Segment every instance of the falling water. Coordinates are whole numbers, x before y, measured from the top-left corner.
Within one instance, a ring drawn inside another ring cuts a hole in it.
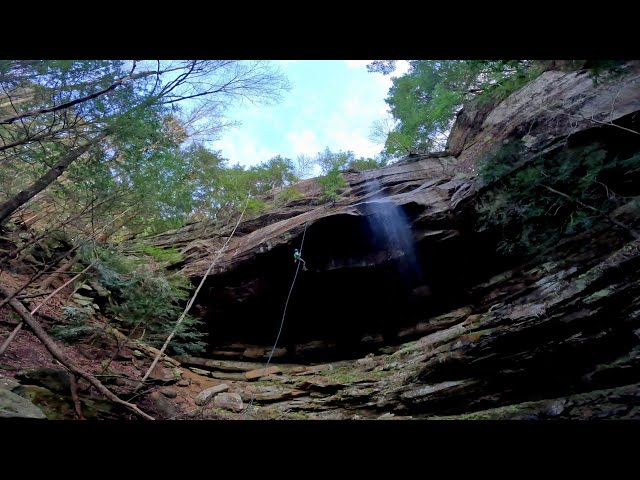
[[[389,258],[394,260],[400,273],[411,283],[419,283],[422,278],[420,266],[416,253],[413,237],[408,219],[402,208],[383,196],[378,179],[369,180],[365,187],[370,197],[361,204],[365,210],[373,236],[372,240],[377,249],[388,252]]]

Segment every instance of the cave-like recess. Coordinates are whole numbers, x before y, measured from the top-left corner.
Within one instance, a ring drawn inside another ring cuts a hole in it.
[[[415,244],[416,265],[411,264],[401,252],[388,250],[382,240],[373,233],[366,216],[339,215],[322,219],[308,226],[302,252],[309,270],[300,269],[290,298],[278,347],[286,348],[286,355],[280,355],[278,361],[327,361],[356,358],[383,346],[400,343],[397,334],[401,329],[438,314],[469,303],[468,288],[503,267],[495,252],[495,239],[475,233],[470,225],[469,231],[441,242],[427,238]],[[272,346],[281,323],[283,311],[296,269],[292,250],[300,245],[301,235],[227,274],[215,276],[208,281],[200,301],[200,315],[205,321],[209,345],[208,357],[217,358],[216,352],[237,349],[242,345]],[[316,342],[316,348],[303,347],[310,342]],[[405,211],[410,220],[412,212]]]
[[[280,340],[278,362],[318,362],[357,358],[382,347],[409,341],[411,337],[398,338],[398,332],[421,321],[462,306],[474,306],[472,287],[507,269],[522,267],[524,258],[506,257],[495,252],[502,232],[477,232],[475,208],[471,205],[436,220],[424,215],[424,207],[409,201],[399,207],[413,231],[416,263],[420,274],[411,269],[402,253],[390,251],[387,244],[371,228],[371,217],[377,213],[356,206],[359,214],[342,214],[325,217],[310,224],[306,233],[302,253],[309,271],[300,270],[289,302]],[[209,277],[200,297],[196,314],[204,320],[208,344],[207,357],[245,359],[241,354],[245,346],[259,346],[269,350],[274,343],[296,268],[292,251],[300,246],[302,238],[300,234],[226,273]],[[620,128],[592,128],[571,136],[559,151],[584,147],[596,144],[606,149],[609,155],[627,158],[640,150],[640,140]],[[640,172],[612,179],[610,186],[623,195],[637,195]],[[628,115],[617,122],[628,128],[638,128],[638,119]],[[393,194],[409,193],[395,187]],[[307,345],[315,341],[314,349]]]

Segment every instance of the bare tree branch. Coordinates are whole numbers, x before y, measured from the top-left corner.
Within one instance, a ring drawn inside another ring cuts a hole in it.
[[[97,389],[101,393],[110,400],[125,407],[137,415],[148,420],[153,420],[153,417],[143,412],[135,405],[124,401],[119,398],[92,375],[83,371],[70,361],[44,330],[40,324],[18,300],[12,299],[9,303],[16,312],[31,329],[36,336],[42,343],[52,356],[74,374],[84,379]],[[2,285],[0,285],[0,293],[7,296],[11,293]]]

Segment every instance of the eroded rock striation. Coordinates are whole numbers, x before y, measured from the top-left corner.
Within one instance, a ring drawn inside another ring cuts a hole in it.
[[[630,62],[622,75],[595,84],[586,71],[546,72],[495,106],[469,107],[458,115],[446,153],[410,156],[381,170],[343,172],[349,187],[334,204],[322,202],[320,189],[312,178],[294,185],[304,197],[242,222],[199,296],[197,314],[206,321],[210,334],[209,359],[182,359],[223,376],[253,370],[269,355],[295,271],[292,249],[301,247],[308,270],[299,272],[287,312],[285,327],[273,361],[285,366],[238,391],[235,406],[257,392],[264,403],[254,416],[270,414],[292,418],[462,418],[637,418],[639,400],[637,382],[640,371],[640,214],[638,182],[625,186],[628,201],[586,233],[570,236],[539,256],[504,256],[496,251],[500,231],[478,232],[476,206],[479,196],[541,155],[551,156],[597,143],[611,152],[629,156],[640,152],[640,62]],[[201,223],[145,239],[153,245],[178,247],[184,253],[183,271],[198,282],[233,228]],[[515,142],[523,146],[517,162],[492,183],[477,176],[477,162],[500,146]],[[310,371],[290,364],[322,363],[322,370]],[[255,362],[241,368],[221,368],[238,362]]]

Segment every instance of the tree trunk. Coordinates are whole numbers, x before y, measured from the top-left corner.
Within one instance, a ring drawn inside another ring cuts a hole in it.
[[[76,263],[73,258],[69,258],[71,259],[65,261],[58,269],[57,271],[53,272],[40,283],[39,290],[43,291],[47,290],[55,280],[61,278],[60,273],[68,272],[71,268]],[[52,268],[55,268],[55,265],[52,265]]]
[[[52,356],[73,373],[84,379],[110,400],[124,406],[137,415],[148,420],[152,420],[154,418],[143,412],[135,405],[124,401],[119,398],[92,375],[81,370],[65,356],[63,352],[47,334],[42,327],[19,301],[12,299],[9,303],[16,312],[31,329],[35,335],[43,344]],[[0,284],[0,293],[7,297],[12,293]]]
[[[12,198],[0,205],[0,225],[20,207],[44,189],[59,177],[76,159],[89,150],[107,136],[110,132],[104,131],[84,145],[76,148],[67,153],[57,164],[35,182]]]
[[[49,295],[38,305],[30,312],[30,315],[33,315],[52,298],[60,291],[69,284],[73,282],[92,267],[95,263],[95,261],[81,272],[66,282]],[[19,332],[24,322],[22,322],[13,330],[9,336],[5,341],[0,348],[0,356],[2,356],[8,347],[15,337]],[[6,296],[6,301],[11,301],[11,295],[15,295],[15,293],[8,292],[11,294],[8,296]]]
[[[0,125],[4,125],[11,124],[19,120],[31,117],[35,117],[42,114],[68,109],[74,106],[91,100],[108,93],[127,82],[132,80],[155,75],[160,75],[165,73],[181,69],[184,67],[175,67],[159,71],[147,71],[128,75],[116,81],[108,87],[104,89],[80,98],[48,108],[38,109],[26,112],[10,117],[4,119],[0,119]],[[17,102],[10,99],[9,103],[0,105],[0,106],[15,105]],[[25,102],[23,99],[20,103]]]

